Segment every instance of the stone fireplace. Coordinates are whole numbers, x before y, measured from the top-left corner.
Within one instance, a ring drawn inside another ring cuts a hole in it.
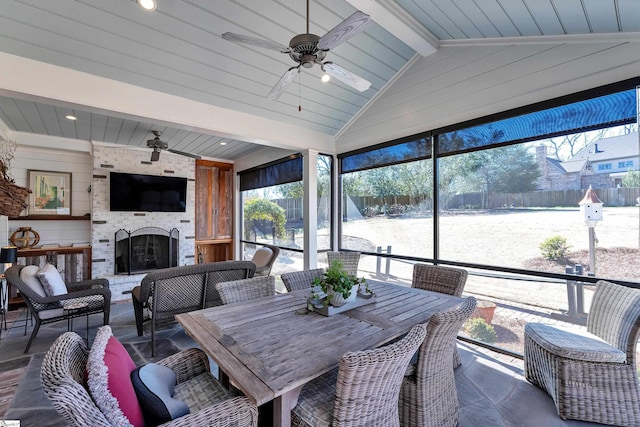
[[[167,265],[189,265],[195,263],[195,161],[191,158],[163,151],[158,161],[150,162],[150,150],[112,144],[93,142],[93,176],[91,182],[91,211],[92,277],[103,277],[109,280],[113,301],[129,299],[131,290],[140,283],[147,271]],[[126,212],[110,210],[110,171],[154,175],[187,177],[187,200],[185,212]],[[131,230],[130,239],[138,249],[129,249],[129,243],[120,243],[116,235],[121,229],[124,236]],[[167,240],[171,243],[171,250],[159,249],[168,245]],[[162,230],[158,232],[148,230],[154,228]],[[139,230],[148,229],[139,235]],[[131,271],[126,272],[127,265]],[[142,236],[149,234],[148,238]]]
[[[153,270],[178,266],[179,230],[175,228],[168,230],[156,227],[145,227],[131,232],[120,228],[115,234],[115,274],[128,274],[145,272]]]

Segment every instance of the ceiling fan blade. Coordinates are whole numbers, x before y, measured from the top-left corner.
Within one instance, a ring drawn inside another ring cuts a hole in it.
[[[192,158],[197,159],[201,159],[201,156],[194,154],[177,150],[173,149],[169,149],[166,151],[168,151],[175,154],[181,155]]]
[[[365,91],[371,86],[371,82],[355,74],[336,64],[332,62],[326,62],[322,65],[322,69],[331,76],[352,87],[361,92]]]
[[[317,46],[322,50],[329,50],[331,49],[355,35],[365,30],[367,26],[371,21],[370,16],[360,11],[356,11],[350,16],[319,39]]]
[[[221,35],[223,39],[233,42],[252,45],[259,47],[278,51],[283,53],[287,53],[291,50],[289,47],[267,40],[249,36],[237,34],[229,32],[226,32]]]
[[[271,90],[266,97],[270,100],[274,100],[278,98],[282,93],[286,87],[293,81],[294,77],[298,74],[299,70],[299,66],[297,67],[293,67],[288,70],[285,73]]]

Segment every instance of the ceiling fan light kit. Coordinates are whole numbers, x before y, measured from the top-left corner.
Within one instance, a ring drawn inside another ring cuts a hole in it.
[[[228,32],[222,33],[222,38],[229,41],[278,51],[282,53],[287,53],[294,62],[299,64],[288,69],[266,96],[269,100],[277,99],[300,71],[300,67],[310,69],[317,63],[324,72],[321,81],[327,83],[331,76],[361,92],[369,89],[371,83],[367,80],[330,61],[323,62],[329,50],[364,30],[371,21],[369,16],[361,11],[357,11],[321,37],[314,34],[309,33],[309,1],[307,0],[306,33],[294,36],[290,41],[288,47],[271,41],[244,35]]]

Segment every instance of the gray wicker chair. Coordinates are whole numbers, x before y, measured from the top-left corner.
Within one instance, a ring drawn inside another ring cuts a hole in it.
[[[318,278],[322,278],[325,271],[322,267],[318,269],[315,269],[292,272],[282,274],[281,278],[288,292],[307,289],[311,288],[312,286],[313,279]]]
[[[140,286],[133,287],[132,294],[132,300],[136,322],[138,337],[143,335],[143,323],[147,321],[151,322],[151,354],[155,357],[155,329],[161,323],[173,322],[175,314],[202,309],[223,304],[215,287],[216,283],[253,277],[255,270],[255,264],[250,261],[222,261],[156,270],[147,274],[142,280]]]
[[[80,427],[92,426],[99,427],[111,427],[112,425],[95,404],[88,392],[84,380],[89,351],[83,339],[74,332],[67,332],[58,337],[45,356],[41,368],[41,380],[45,394],[61,416],[67,421],[68,425]],[[175,371],[177,378],[176,393],[180,394],[179,389],[187,389],[191,379],[196,380],[200,390],[199,397],[207,396],[209,401],[196,403],[201,409],[162,425],[175,427],[200,426],[257,426],[258,413],[256,406],[244,397],[234,397],[211,376],[209,380],[202,381],[202,374],[209,372],[209,361],[205,353],[198,349],[192,348],[178,353],[156,362]]]
[[[400,388],[408,362],[425,338],[426,330],[424,323],[413,327],[405,337],[389,345],[365,351],[347,353],[341,359],[339,368],[317,378],[305,385],[300,394],[297,405],[292,412],[291,425],[296,427],[303,426],[366,427],[375,426],[394,427],[399,426],[398,403]]]
[[[264,246],[260,248],[255,251],[251,261],[256,265],[255,276],[263,276],[270,275],[273,266],[280,252],[280,248],[276,246],[264,244]]]
[[[20,277],[20,272],[26,266],[20,265],[14,265],[5,272],[5,276],[9,284],[20,292],[31,314],[36,322],[24,352],[28,352],[32,343],[38,332],[41,325],[47,324],[82,316],[87,316],[91,314],[103,314],[103,325],[109,324],[111,300],[111,293],[108,279],[97,279],[65,284],[69,293],[56,296],[41,296],[25,283]],[[63,304],[76,303],[86,303],[85,307],[74,310],[64,310]]]
[[[476,299],[468,296],[458,309],[451,311],[433,314],[427,324],[427,335],[419,350],[417,363],[409,365],[402,384],[399,401],[400,422],[402,426],[411,427],[424,427],[428,426],[437,427],[456,426],[458,422],[458,412],[459,406],[453,368],[451,364],[451,359],[456,349],[456,336],[465,321],[475,310],[477,303]]]
[[[640,333],[640,289],[631,288],[605,281],[598,281],[587,319],[587,331],[575,332],[546,324],[530,323],[525,326],[524,366],[527,380],[545,390],[553,399],[560,417],[564,419],[572,419],[623,426],[640,426],[640,389],[636,364],[636,346]]]
[[[275,276],[259,276],[251,278],[232,281],[216,283],[216,288],[219,294],[223,304],[230,304],[268,296],[276,295],[275,282]]]
[[[360,258],[360,252],[327,252],[327,259],[329,267],[334,261],[338,261],[342,264],[342,268],[351,276],[357,276],[358,267]]]
[[[411,287],[456,296],[461,296],[465,286],[468,275],[467,271],[463,269],[450,267],[422,264],[414,264],[412,286]]]
[[[414,264],[412,286],[411,287],[456,296],[462,296],[468,275],[466,270],[458,268],[433,265],[423,264]],[[453,358],[453,366],[456,368],[461,365],[461,360],[458,352],[456,348]]]

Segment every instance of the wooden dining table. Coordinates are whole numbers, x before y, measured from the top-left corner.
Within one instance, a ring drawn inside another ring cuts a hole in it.
[[[329,316],[306,310],[310,290],[298,291],[176,315],[177,320],[185,330],[215,362],[233,385],[239,389],[258,406],[273,402],[273,426],[290,426],[290,410],[295,406],[302,387],[311,380],[337,367],[342,356],[348,352],[375,348],[407,333],[414,325],[427,322],[432,314],[457,308],[463,300],[462,298],[392,284],[369,282],[369,286],[376,294],[374,303]]]

